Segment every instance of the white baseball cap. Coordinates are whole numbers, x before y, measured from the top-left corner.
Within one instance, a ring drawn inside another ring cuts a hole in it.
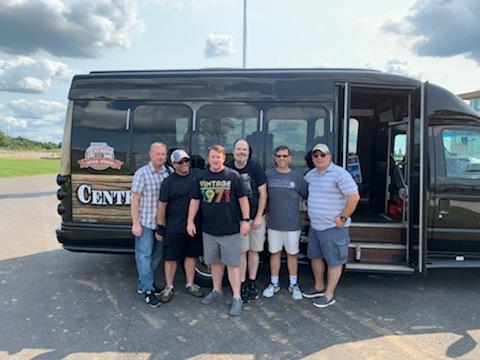
[[[173,151],[170,157],[171,162],[173,163],[177,163],[183,159],[188,158],[186,159],[190,159],[190,157],[185,150],[181,149],[177,149]]]
[[[314,146],[312,150],[312,153],[316,151],[319,151],[325,154],[330,154],[330,151],[327,145],[322,143],[319,143]]]

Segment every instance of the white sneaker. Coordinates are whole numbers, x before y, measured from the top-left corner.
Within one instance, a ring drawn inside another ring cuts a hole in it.
[[[292,299],[295,300],[299,300],[303,298],[301,290],[298,284],[293,284],[295,285],[290,284],[288,288],[288,290],[292,295]]]
[[[268,287],[263,290],[263,296],[269,298],[271,297],[280,290],[280,288],[279,284],[274,284],[270,283]]]

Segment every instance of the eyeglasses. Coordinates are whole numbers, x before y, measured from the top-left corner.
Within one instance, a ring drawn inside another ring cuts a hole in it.
[[[324,158],[328,155],[327,154],[319,152],[318,153],[314,153],[312,156],[313,158],[317,158],[320,157]]]
[[[183,159],[177,162],[176,163],[180,165],[182,165],[190,162],[190,159],[186,158],[187,159]]]
[[[291,155],[275,155],[275,157],[280,158],[287,158]]]

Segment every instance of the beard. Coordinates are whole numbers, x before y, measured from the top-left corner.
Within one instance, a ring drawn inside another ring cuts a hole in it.
[[[240,163],[242,163],[242,164],[247,162],[248,160],[248,155],[235,155],[234,153],[234,160]]]

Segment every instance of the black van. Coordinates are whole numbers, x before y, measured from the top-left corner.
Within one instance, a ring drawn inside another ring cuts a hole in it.
[[[68,251],[133,252],[134,240],[130,232],[130,183],[135,170],[148,162],[148,146],[155,141],[162,141],[170,148],[184,148],[197,159],[195,166],[203,167],[209,144],[223,144],[228,151],[236,138],[245,137],[251,145],[253,158],[267,168],[273,165],[273,149],[282,143],[292,148],[293,166],[302,171],[308,171],[307,153],[317,142],[327,143],[334,152],[334,161],[348,169],[358,184],[361,199],[352,221],[348,268],[356,270],[424,273],[428,267],[480,267],[480,116],[459,98],[441,87],[404,77],[371,70],[343,69],[295,69],[219,70],[93,72],[73,77],[63,141],[62,170],[58,178],[58,211],[62,218],[61,226],[57,231],[57,239]],[[307,225],[301,241],[306,242]]]

